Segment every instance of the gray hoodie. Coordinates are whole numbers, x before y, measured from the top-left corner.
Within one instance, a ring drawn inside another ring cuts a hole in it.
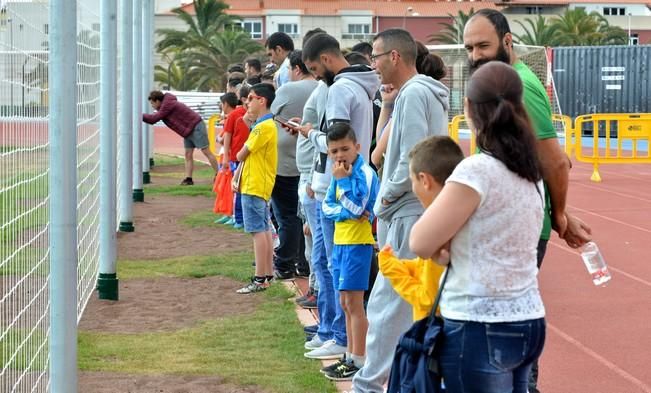
[[[447,127],[449,104],[449,89],[440,82],[430,77],[422,75],[416,75],[406,82],[401,88],[396,99],[392,117],[393,124],[386,151],[383,171],[384,175],[382,179],[379,194],[374,209],[376,215],[381,219],[387,221],[397,218],[422,214],[423,209],[412,190],[409,175],[409,151],[420,141],[434,135],[447,135]],[[382,199],[390,203],[383,206]]]
[[[343,69],[336,75],[334,84],[328,88],[325,118],[326,124],[315,124],[315,128],[321,131],[339,121],[349,122],[355,133],[361,148],[360,153],[367,163],[369,159],[369,153],[373,130],[373,105],[372,101],[380,85],[380,81],[377,74],[369,66],[355,65]],[[312,181],[312,188],[317,195],[317,199],[323,199],[330,183],[331,171],[331,161],[326,160],[327,148],[325,132],[310,132],[310,138],[317,151],[321,153],[315,172]]]
[[[310,123],[317,127],[321,118],[324,116],[327,97],[328,86],[323,81],[319,81],[309,97],[303,109],[302,124]],[[298,136],[296,150],[296,163],[300,173],[301,179],[306,181],[311,184],[314,171],[315,158],[315,146],[309,139],[299,134]]]

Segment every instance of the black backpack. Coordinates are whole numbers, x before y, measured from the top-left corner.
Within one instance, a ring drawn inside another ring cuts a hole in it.
[[[396,349],[390,374],[387,393],[443,393],[442,380],[438,362],[439,350],[442,338],[443,319],[435,315],[447,276],[449,267],[445,272],[434,303],[431,314],[426,318],[415,322],[410,329],[401,336]]]

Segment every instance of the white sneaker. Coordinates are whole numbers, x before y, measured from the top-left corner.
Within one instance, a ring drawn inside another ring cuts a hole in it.
[[[304,348],[311,351],[319,348],[325,344],[325,342],[319,338],[318,334],[315,334],[311,340],[305,343]]]
[[[332,359],[338,359],[346,353],[347,348],[336,344],[335,340],[328,340],[320,347],[304,354],[306,358],[325,360]]]

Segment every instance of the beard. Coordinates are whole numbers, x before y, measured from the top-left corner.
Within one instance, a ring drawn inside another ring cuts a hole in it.
[[[491,61],[500,61],[510,65],[510,57],[504,45],[501,43],[494,58],[488,59],[481,59],[474,61],[469,58],[468,60],[469,74],[471,75],[481,66]]]
[[[326,86],[331,86],[334,84],[335,80],[334,80],[336,75],[331,71],[326,69],[323,74],[322,76],[322,80],[328,85]]]

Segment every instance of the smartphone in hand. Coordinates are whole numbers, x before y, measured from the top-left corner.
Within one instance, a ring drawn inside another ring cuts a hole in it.
[[[279,122],[282,126],[288,129],[293,134],[297,133],[296,129],[301,125],[295,122],[284,118],[280,116],[275,116],[274,119]]]

